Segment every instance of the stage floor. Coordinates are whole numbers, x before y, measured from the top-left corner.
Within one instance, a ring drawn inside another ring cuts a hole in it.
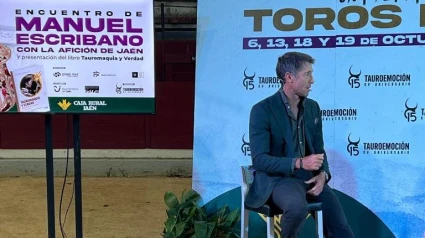
[[[82,177],[83,201],[83,229],[85,238],[147,238],[160,237],[166,217],[165,206],[163,198],[166,191],[172,191],[178,193],[178,198],[184,189],[191,189],[191,178],[175,178],[159,177],[137,178],[102,178]],[[0,238],[43,238],[47,237],[47,213],[46,178],[17,177],[19,178],[0,178]],[[63,181],[63,177],[55,177],[55,186],[56,238],[63,237],[59,225],[59,204]],[[75,220],[74,199],[68,212],[64,228],[67,237],[75,237]],[[68,177],[64,193],[62,208],[62,223],[72,194],[72,177]]]

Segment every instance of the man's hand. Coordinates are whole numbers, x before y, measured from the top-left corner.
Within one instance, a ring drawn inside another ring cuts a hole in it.
[[[325,178],[326,178],[324,173],[322,171],[321,173],[307,181],[304,182],[307,184],[315,183],[314,187],[307,191],[307,193],[314,196],[318,196],[322,191],[325,183]]]
[[[312,154],[302,159],[302,165],[303,169],[311,171],[313,171],[317,170],[322,166],[324,158],[324,154]]]

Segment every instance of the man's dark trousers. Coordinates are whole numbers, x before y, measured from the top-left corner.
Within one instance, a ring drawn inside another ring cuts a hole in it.
[[[307,199],[314,199],[315,201],[322,202],[323,219],[325,236],[328,238],[352,238],[354,235],[346,219],[342,208],[335,194],[329,186],[325,183],[323,190],[319,196],[315,197],[307,194],[307,189],[311,188],[314,185],[305,184],[303,179],[291,178],[282,178],[278,183],[273,191],[271,199],[284,213],[282,216],[280,224],[282,230],[281,233],[281,238],[296,238],[308,214],[307,207]]]

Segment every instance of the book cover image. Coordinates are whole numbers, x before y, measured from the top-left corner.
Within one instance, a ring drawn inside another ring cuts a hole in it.
[[[13,77],[15,81],[18,110],[20,112],[47,112],[50,110],[48,98],[48,94],[47,90],[46,83],[43,77],[43,66],[39,65],[36,65],[13,71]]]
[[[0,91],[1,89],[0,96],[0,111],[5,112],[9,111],[15,105],[16,101],[16,94],[14,82],[13,77],[9,70],[7,66],[7,62],[11,57],[11,50],[7,45],[0,44]]]

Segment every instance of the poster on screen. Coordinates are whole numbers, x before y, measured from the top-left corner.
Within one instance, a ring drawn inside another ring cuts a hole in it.
[[[153,0],[131,0],[83,1],[63,2],[51,0],[4,0],[2,5],[7,6],[0,16],[0,113],[115,113],[155,113],[154,38]]]

